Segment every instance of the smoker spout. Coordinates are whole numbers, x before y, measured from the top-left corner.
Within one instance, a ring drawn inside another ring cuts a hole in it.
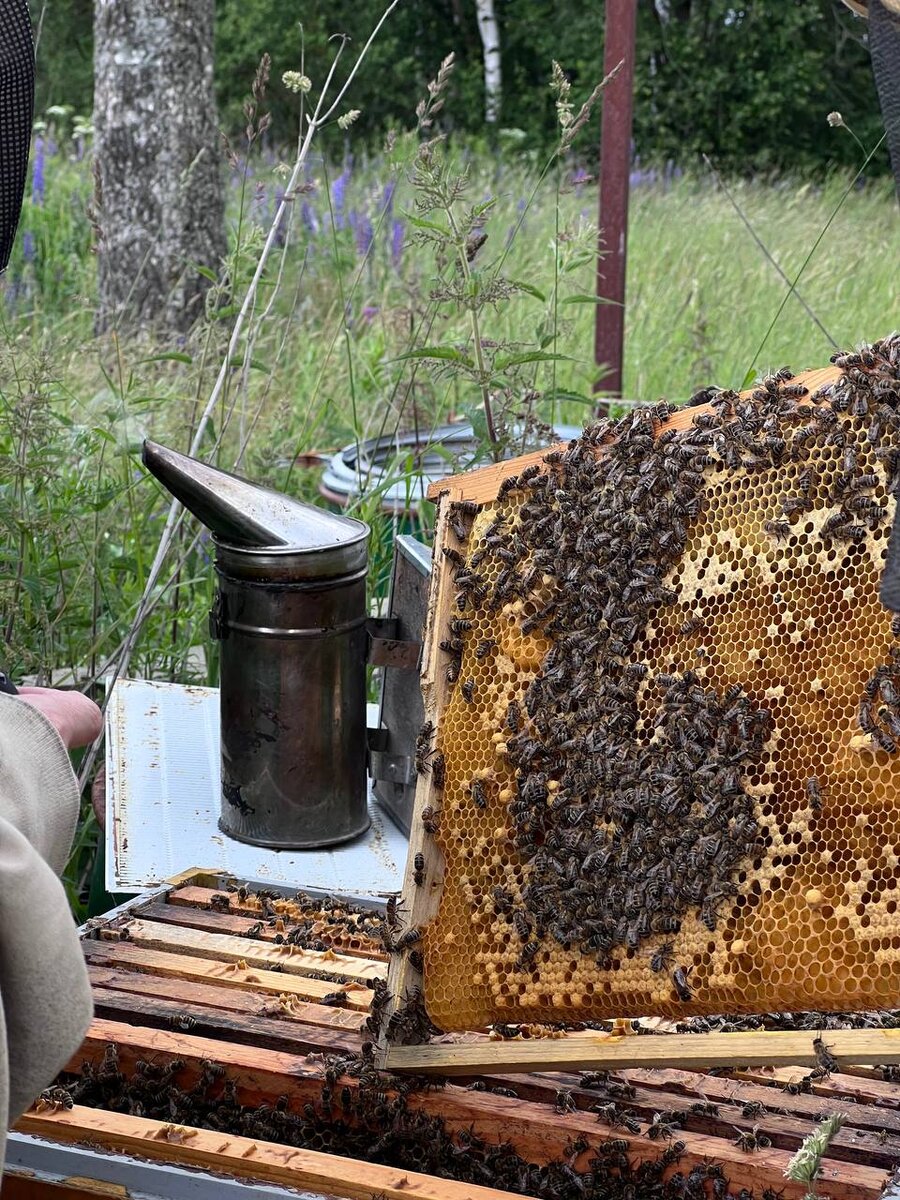
[[[360,523],[299,501],[146,439],[141,453],[144,465],[176,498],[222,541],[238,546],[283,546],[301,549],[324,548],[359,539]]]

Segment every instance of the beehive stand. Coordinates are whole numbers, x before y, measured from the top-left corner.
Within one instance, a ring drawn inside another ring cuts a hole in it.
[[[641,634],[615,654],[637,680],[631,736],[650,756],[663,748],[625,814],[605,813],[591,847],[632,842],[620,885],[618,934],[587,953],[570,934],[590,897],[590,870],[576,870],[553,892],[560,909],[557,936],[532,917],[537,864],[547,867],[531,838],[559,837],[559,863],[587,851],[579,833],[596,820],[562,771],[530,769],[522,744],[535,733],[526,695],[553,645],[540,614],[556,588],[580,589],[593,565],[587,552],[564,581],[533,571],[524,590],[497,583],[510,564],[527,575],[536,543],[518,544],[518,510],[534,496],[527,486],[508,490],[503,480],[548,473],[542,453],[437,483],[436,554],[422,674],[427,716],[435,730],[424,750],[404,891],[408,910],[396,932],[389,978],[394,1024],[382,1032],[383,1062],[392,1069],[473,1070],[481,1047],[405,1046],[404,1009],[423,998],[429,1017],[442,1030],[480,1029],[498,1022],[589,1022],[645,1014],[675,1018],[701,1014],[884,1008],[900,1002],[900,815],[897,748],[900,642],[877,596],[894,506],[887,482],[897,438],[897,411],[900,341],[881,344],[896,374],[875,399],[856,384],[868,368],[829,369],[778,379],[729,403],[653,415],[653,437],[664,434],[671,453],[703,431],[750,425],[753,434],[726,467],[727,441],[710,436],[690,485],[701,500],[683,521],[683,541],[662,582],[671,600],[643,617]],[[708,794],[686,792],[637,839],[643,816],[675,780],[663,755],[684,745],[676,708],[693,687],[721,760],[733,752],[737,769],[716,776],[730,812],[715,814]],[[481,1064],[512,1071],[609,1064],[643,1052],[677,1062],[674,1039],[664,1052],[645,1038],[612,1050],[606,1039],[585,1035],[563,1042],[491,1044]],[[696,877],[696,895],[663,902],[645,874],[637,903],[627,892],[659,838],[686,830],[682,844],[657,854],[682,857]],[[777,1061],[778,1038],[766,1033],[761,1044],[706,1041],[707,1065]],[[839,1051],[861,1061],[898,1061],[896,1039],[849,1030]],[[608,509],[641,511],[639,467],[622,493],[607,483],[592,498],[600,522]],[[513,811],[530,773],[539,784],[523,821]],[[560,833],[540,810],[569,803],[570,827]],[[595,695],[584,685],[567,707],[579,717]],[[595,931],[613,902],[612,894],[595,892]],[[555,506],[572,503],[590,527],[590,504],[579,493]],[[803,1054],[800,1044],[784,1034],[785,1054]]]
[[[67,1109],[42,1100],[22,1118],[11,1138],[3,1192],[15,1200],[52,1200],[58,1192],[18,1165],[17,1134],[37,1136],[47,1153],[56,1145],[86,1145],[106,1157],[120,1153],[221,1175],[362,1200],[415,1196],[427,1200],[509,1200],[512,1183],[519,1194],[549,1197],[610,1194],[673,1200],[684,1195],[673,1176],[726,1185],[730,1193],[776,1191],[789,1200],[801,1200],[805,1187],[783,1179],[789,1159],[821,1117],[839,1107],[847,1116],[824,1161],[820,1188],[835,1200],[877,1200],[888,1168],[900,1158],[900,1088],[871,1069],[853,1066],[815,1082],[808,1094],[784,1092],[784,1083],[806,1073],[803,1068],[750,1068],[738,1079],[665,1069],[616,1069],[605,1079],[584,1078],[577,1072],[517,1075],[470,1070],[444,1087],[412,1083],[402,1098],[396,1075],[364,1081],[353,1068],[365,1040],[372,977],[387,967],[371,936],[371,920],[355,939],[313,906],[225,891],[224,880],[197,875],[92,923],[83,942],[97,1016],[59,1083],[75,1088],[75,1106]],[[372,1134],[356,1155],[278,1140],[279,1120],[314,1117],[338,1139],[352,1133],[367,1111]],[[433,1152],[438,1125],[415,1132],[425,1119],[439,1118],[447,1146],[443,1176],[410,1165],[386,1165],[377,1144],[385,1137],[402,1149],[405,1136],[421,1156]],[[206,1080],[215,1099],[203,1109],[216,1122],[236,1103],[247,1107],[238,1130],[206,1127],[187,1110]],[[323,949],[294,950],[276,938],[292,934],[312,911]],[[58,1195],[67,1199],[99,1194],[89,1179],[66,1180]],[[738,1132],[753,1133],[773,1143],[751,1154],[733,1144]],[[628,1037],[628,1044],[667,1044],[669,1035]],[[521,1048],[566,1047],[564,1040],[510,1043]],[[479,1175],[469,1159],[483,1142],[477,1161],[497,1164]],[[666,1137],[650,1136],[663,1114],[672,1128]],[[342,992],[344,1007],[322,1004],[326,993]],[[597,1192],[606,1163],[613,1191]],[[624,1129],[615,1117],[617,1104],[632,1124]],[[329,1074],[338,1055],[348,1074]],[[488,1040],[466,1034],[470,1046]]]

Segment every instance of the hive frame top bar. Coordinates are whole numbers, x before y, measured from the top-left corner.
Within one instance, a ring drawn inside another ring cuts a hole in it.
[[[427,498],[435,503],[442,495],[452,502],[467,501],[483,504],[491,503],[496,499],[499,486],[505,478],[533,464],[540,464],[548,453],[565,447],[565,443],[560,443],[541,450],[509,460],[436,481],[428,489]],[[837,367],[831,366],[798,373],[792,382],[805,385],[811,394],[824,385],[838,379],[841,373]],[[667,429],[679,430],[688,428],[698,413],[713,411],[710,405],[682,408],[673,413],[666,425]],[[741,392],[741,396],[750,396],[754,388]]]

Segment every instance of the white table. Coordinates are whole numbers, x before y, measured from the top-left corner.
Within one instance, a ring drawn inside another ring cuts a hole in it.
[[[331,849],[299,851],[274,851],[234,841],[219,830],[220,756],[218,690],[142,680],[118,680],[107,710],[106,769],[106,885],[108,892],[137,894],[191,867],[225,871],[247,880],[330,891],[361,897],[400,890],[407,853],[407,839],[369,794],[369,810],[373,821],[367,833],[349,843]],[[369,706],[369,723],[377,722],[377,706]]]

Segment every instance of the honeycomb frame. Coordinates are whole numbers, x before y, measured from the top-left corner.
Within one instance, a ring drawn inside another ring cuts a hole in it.
[[[659,741],[660,678],[680,682],[687,675],[720,700],[733,689],[749,702],[739,726],[746,733],[749,712],[762,711],[757,760],[740,762],[743,793],[751,806],[746,827],[755,851],[732,859],[724,877],[734,886],[707,908],[687,902],[663,931],[648,926],[602,952],[579,945],[515,923],[536,857],[526,858],[510,812],[522,779],[507,759],[514,735],[504,720],[512,700],[520,707],[552,644],[539,630],[521,631],[543,589],[559,587],[545,576],[532,581],[531,597],[512,599],[491,613],[476,607],[464,613],[457,681],[446,680],[459,572],[466,571],[502,503],[515,526],[515,495],[498,502],[504,479],[547,460],[533,455],[436,485],[440,490],[433,577],[422,677],[427,718],[434,730],[420,750],[420,775],[404,892],[412,934],[392,956],[390,988],[396,998],[422,990],[429,1018],[442,1030],[473,1029],[501,1022],[589,1022],[636,1015],[678,1016],[812,1009],[841,1011],[900,1004],[900,803],[894,801],[900,753],[891,749],[894,712],[883,718],[900,640],[877,596],[894,506],[882,460],[866,441],[867,417],[837,410],[845,445],[820,445],[776,465],[728,468],[718,456],[704,468],[702,513],[688,521],[684,546],[663,579],[675,601],[652,611],[636,644],[648,671],[640,686],[634,738]],[[871,505],[850,542],[834,541],[835,481],[846,466],[846,441],[856,446],[856,469]],[[775,385],[815,396],[814,408],[831,407],[825,391],[852,375],[852,369],[813,372]],[[655,432],[693,430],[715,407],[705,406],[666,413]],[[810,503],[785,516],[785,498],[804,494],[797,479],[809,464],[817,477]],[[874,695],[875,731],[859,728],[868,688]],[[474,520],[466,538],[458,536],[461,511]],[[715,828],[698,835],[713,847]],[[546,805],[559,789],[550,779]]]

